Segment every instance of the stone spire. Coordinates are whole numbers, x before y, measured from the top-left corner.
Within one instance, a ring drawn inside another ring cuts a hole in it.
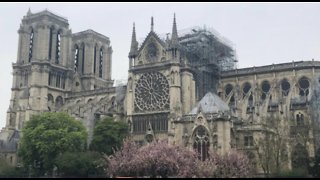
[[[27,17],[28,16],[32,14],[30,7],[29,8],[27,13]]]
[[[173,24],[171,38],[168,44],[168,49],[172,49],[170,50],[177,49],[179,46],[179,42],[178,38],[177,27],[175,13],[174,14]],[[176,56],[175,54],[174,56]]]
[[[153,15],[151,18],[151,31],[154,31],[154,24]]]
[[[135,56],[138,50],[138,43],[136,39],[135,23],[133,23],[133,28],[132,37],[131,46],[129,54],[129,57]]]
[[[178,35],[177,30],[176,19],[175,14],[174,12],[173,26],[172,30],[172,34],[171,39],[172,45],[174,45],[178,44]]]

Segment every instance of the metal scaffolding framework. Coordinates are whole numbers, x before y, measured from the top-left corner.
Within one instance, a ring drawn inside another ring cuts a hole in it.
[[[209,30],[206,28],[193,27],[185,30],[179,33],[180,35],[179,41],[184,51],[188,61],[188,65],[192,68],[195,73],[195,77],[197,89],[197,96],[198,100],[202,98],[208,91],[216,92],[216,86],[220,77],[220,71],[230,70],[236,68],[237,62],[235,51],[232,47],[231,42],[220,36],[217,32],[212,29]]]

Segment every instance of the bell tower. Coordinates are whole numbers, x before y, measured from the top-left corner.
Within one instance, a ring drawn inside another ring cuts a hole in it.
[[[21,130],[25,121],[29,120],[30,115],[45,111],[56,111],[63,105],[66,92],[71,88],[67,85],[70,80],[70,72],[72,72],[72,66],[68,59],[70,59],[71,31],[69,27],[68,19],[58,16],[47,10],[42,11],[38,13],[32,13],[30,8],[27,13],[23,18],[18,31],[19,37],[17,58],[16,63],[13,63],[13,74],[12,93],[9,108],[7,112],[7,117],[6,128],[9,129]]]

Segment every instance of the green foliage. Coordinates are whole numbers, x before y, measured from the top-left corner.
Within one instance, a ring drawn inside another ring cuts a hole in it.
[[[128,127],[127,123],[119,121],[119,122],[114,121],[113,118],[108,117],[104,119],[99,121],[95,127],[93,137],[93,139],[90,145],[90,150],[95,151],[109,155],[113,154],[113,150],[116,149],[120,148],[122,145],[123,140],[128,134]]]
[[[57,113],[48,112],[41,114],[32,116],[30,120],[26,123],[22,131],[21,145],[19,149],[18,154],[22,159],[23,163],[25,167],[30,167],[32,174],[36,176],[43,175],[46,173],[51,174],[54,166],[54,162],[56,157],[60,154],[67,151],[73,152],[82,151],[86,150],[87,133],[84,126],[80,122],[76,120],[72,117],[65,113]]]
[[[58,168],[58,171],[61,177],[87,177],[91,176],[96,177],[102,177],[104,176],[104,172],[103,167],[99,167],[99,166],[103,160],[102,161],[102,156],[97,152],[93,152],[87,151],[89,152],[67,152],[62,154],[58,156],[56,160],[56,164]]]
[[[21,177],[25,177],[23,176],[27,173],[24,173],[22,168],[20,168],[12,166],[4,160],[5,159],[0,158],[0,178],[6,178]]]

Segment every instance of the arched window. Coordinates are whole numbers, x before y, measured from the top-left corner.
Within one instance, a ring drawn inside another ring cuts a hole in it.
[[[83,75],[84,74],[84,70],[85,64],[84,65],[85,59],[85,46],[86,45],[82,44],[82,64],[81,69],[82,67],[81,71]]]
[[[99,77],[102,78],[103,64],[103,51],[101,47],[100,51],[99,66]]]
[[[59,64],[60,60],[61,48],[61,33],[59,30],[57,34],[56,45],[56,59],[55,63],[58,64]]]
[[[56,99],[56,105],[55,103],[56,109],[59,109],[63,104],[63,98],[60,96],[59,95]]]
[[[23,73],[24,77],[24,86],[27,86],[28,84],[28,71],[24,71],[24,75]]]
[[[53,31],[53,27],[50,28],[49,43],[49,48],[48,59],[50,60],[52,56],[52,45]]]
[[[309,81],[306,77],[302,77],[299,81],[298,84],[299,82],[299,95],[302,96],[308,96],[309,92],[309,89],[310,85]]]
[[[65,89],[65,85],[66,77],[64,73],[61,77],[62,84],[61,82],[62,89]]]
[[[49,86],[53,85],[52,84],[52,74],[53,73],[49,72],[48,83]]]
[[[54,99],[52,95],[50,94],[48,94],[48,110],[51,111],[51,110],[50,106],[51,108],[54,104]]]
[[[56,87],[60,88],[60,84],[61,76],[60,74],[57,74],[56,79]]]
[[[261,86],[262,92],[261,99],[264,100],[266,99],[266,97],[270,90],[270,83],[267,81],[263,81],[262,85]]]
[[[34,36],[34,32],[32,28],[30,36],[29,49],[29,58],[28,62],[31,62],[33,49]]]
[[[247,95],[251,88],[251,84],[247,82],[243,85],[243,98]]]
[[[52,103],[53,105],[54,101],[53,96],[50,94],[48,94],[48,103]]]
[[[300,111],[297,115],[296,113],[296,118],[297,126],[303,126],[304,124],[304,116]]]
[[[79,49],[78,45],[75,45],[75,49],[74,60],[74,71],[76,72],[78,68],[79,64]]]
[[[96,58],[97,48],[97,44],[94,48],[94,57],[93,68],[93,72],[95,75],[96,71]]]
[[[284,96],[288,96],[290,88],[290,82],[289,84],[288,80],[284,79],[281,81],[281,87],[282,95]]]
[[[203,162],[208,156],[209,148],[209,135],[207,131],[204,126],[200,126],[196,128],[194,132],[194,138],[193,136],[194,141],[193,146],[194,150],[198,153],[199,160],[200,158]]]
[[[225,87],[225,93],[226,97],[232,92],[233,88],[233,87],[231,84],[227,84]]]

